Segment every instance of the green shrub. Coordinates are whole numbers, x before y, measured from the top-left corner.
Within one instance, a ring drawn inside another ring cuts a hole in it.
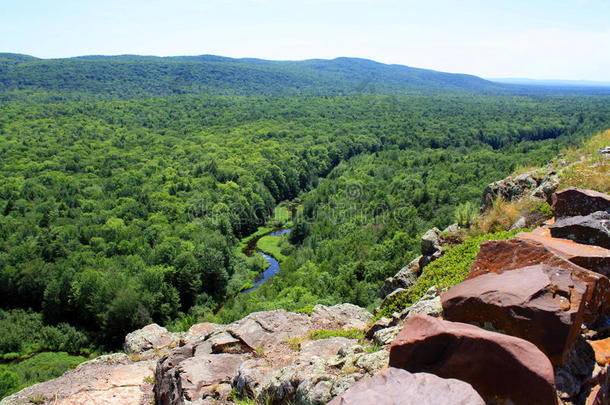
[[[455,208],[455,219],[457,223],[460,227],[465,227],[467,228],[471,226],[478,215],[478,210],[469,200],[468,202],[461,204]]]
[[[421,298],[429,288],[436,286],[442,289],[456,285],[465,279],[468,274],[471,265],[480,249],[480,244],[487,240],[509,239],[522,230],[512,230],[514,231],[501,232],[488,234],[468,239],[463,243],[452,248],[444,255],[424,268],[422,275],[418,278],[414,285],[405,291],[392,297],[384,305],[376,315],[377,318],[390,316],[395,312],[399,312]]]
[[[543,216],[544,217],[549,218],[553,217],[554,214],[549,204],[545,202],[542,202],[532,208],[528,211],[530,214],[537,213]]]
[[[19,389],[20,384],[20,380],[18,375],[10,370],[0,369],[0,399],[11,394],[15,392]]]
[[[303,307],[294,311],[294,312],[303,314],[310,315],[313,313],[315,305],[311,304]]]

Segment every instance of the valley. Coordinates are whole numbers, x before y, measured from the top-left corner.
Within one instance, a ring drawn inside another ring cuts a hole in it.
[[[383,302],[379,292],[385,281],[420,254],[421,235],[433,227],[444,229],[457,221],[457,211],[473,218],[479,214],[481,193],[488,184],[515,172],[543,166],[562,152],[578,147],[597,132],[610,127],[610,103],[602,91],[539,91],[489,83],[473,76],[453,75],[352,59],[276,64],[252,60],[218,60],[212,57],[149,60],[143,57],[83,58],[46,61],[4,54],[0,56],[0,318],[0,375],[10,383],[2,395],[56,376],[80,362],[121,348],[126,334],[155,322],[178,334],[201,322],[231,323],[258,311],[285,310],[307,315],[317,305],[353,304],[372,311]],[[490,223],[475,236],[507,231],[502,223]],[[376,86],[367,86],[372,73]]]

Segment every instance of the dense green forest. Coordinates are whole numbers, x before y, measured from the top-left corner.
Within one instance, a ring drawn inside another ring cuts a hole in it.
[[[116,56],[88,56],[60,59],[42,59],[20,54],[0,53],[0,100],[38,99],[42,100],[99,99],[111,99],[205,93],[211,95],[278,95],[321,96],[376,94],[473,94],[543,95],[554,94],[610,94],[609,88],[539,87],[491,82],[472,75],[447,73],[399,65],[388,65],[365,59],[343,57],[330,60],[316,59],[301,61],[273,61],[249,58],[237,59],[210,55],[171,57],[163,57],[128,55]]]
[[[456,92],[452,83],[443,94],[393,94],[400,88],[392,78],[359,94],[285,94],[285,88],[259,93],[258,85],[268,89],[266,80],[281,83],[266,61],[201,58],[195,62],[220,69],[215,91],[207,93],[203,86],[180,93],[181,84],[156,80],[167,63],[181,70],[181,59],[164,61],[125,57],[125,63],[157,73],[135,79],[139,72],[114,61],[110,70],[104,58],[78,58],[53,62],[4,54],[0,64],[0,200],[0,356],[6,363],[21,360],[40,352],[56,352],[63,369],[73,363],[64,356],[118,349],[126,333],[152,322],[182,329],[199,320],[230,321],[256,310],[278,308],[305,310],[315,303],[351,302],[370,308],[378,303],[377,292],[382,282],[417,254],[420,234],[431,226],[443,227],[453,222],[455,207],[467,201],[477,204],[484,186],[522,166],[541,165],[567,146],[582,140],[610,124],[610,101],[604,96],[575,94],[517,95]],[[276,206],[287,201],[300,206],[292,233],[281,242],[283,260],[280,274],[250,294],[239,294],[261,267],[260,259],[246,257],[239,250],[240,242],[270,220]],[[303,65],[280,67],[300,80],[320,80],[313,88],[342,75],[337,90],[362,79],[360,71],[344,76],[355,65],[342,63],[339,73],[321,61],[307,61],[308,65],[333,73],[328,76],[304,71]],[[11,370],[0,367],[0,394],[4,380],[11,389],[44,377],[16,380],[16,363]],[[475,77],[441,76],[453,80],[487,84]],[[437,76],[429,80],[431,90],[443,85]],[[211,94],[225,85],[231,95]],[[50,360],[33,357],[32,365]],[[253,69],[253,76],[243,75],[242,69]],[[232,79],[245,80],[243,89]]]

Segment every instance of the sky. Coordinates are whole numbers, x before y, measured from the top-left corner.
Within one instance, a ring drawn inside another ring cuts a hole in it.
[[[98,54],[138,54],[166,56],[212,54],[233,57],[254,57],[278,60],[298,60],[314,58],[361,57],[378,61],[450,72],[473,74],[488,78],[520,78],[610,81],[610,0],[273,0],[0,0],[0,52],[22,53],[45,58]]]

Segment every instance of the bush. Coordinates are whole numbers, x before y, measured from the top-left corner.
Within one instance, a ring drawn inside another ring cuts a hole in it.
[[[20,381],[19,377],[16,373],[9,371],[5,369],[4,370],[0,368],[0,399],[1,399],[17,391],[20,385]]]
[[[429,288],[436,286],[442,289],[451,287],[463,281],[467,276],[471,265],[480,250],[480,245],[483,241],[490,240],[509,239],[522,230],[514,230],[514,231],[494,233],[468,239],[463,243],[451,249],[444,255],[424,268],[423,273],[412,286],[402,293],[394,295],[390,300],[389,299],[375,316],[378,318],[391,316],[395,312],[399,312],[421,298]]]
[[[473,224],[478,214],[478,210],[472,203],[468,201],[468,202],[461,204],[455,208],[455,219],[459,226],[468,228]]]

